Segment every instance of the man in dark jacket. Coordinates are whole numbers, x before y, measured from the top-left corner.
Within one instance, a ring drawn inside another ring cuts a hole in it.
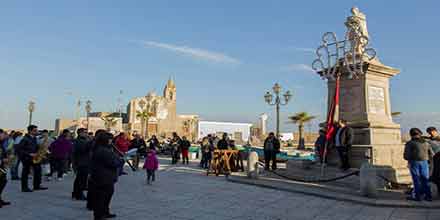
[[[417,128],[411,128],[410,131],[411,140],[405,144],[404,155],[404,159],[408,161],[408,165],[413,180],[414,190],[412,196],[408,197],[407,200],[421,201],[423,195],[425,200],[432,201],[431,190],[429,184],[429,166],[428,162],[431,151],[429,143],[422,137],[422,132]]]
[[[341,169],[346,170],[350,169],[349,154],[350,149],[351,149],[354,137],[353,130],[353,129],[347,126],[347,122],[346,121],[341,119],[338,123],[338,129],[337,131],[334,139],[336,148],[339,154],[341,162]]]
[[[328,157],[324,158],[325,149],[326,139],[326,134],[325,130],[321,130],[323,129],[319,130],[319,137],[316,139],[315,144],[315,151],[318,156],[319,154],[320,164],[327,163],[327,158]],[[324,160],[325,158],[325,162]]]
[[[33,163],[33,158],[36,156],[39,149],[37,142],[38,127],[34,125],[29,125],[27,129],[28,132],[23,138],[20,142],[17,147],[18,154],[23,166],[22,170],[21,183],[21,188],[22,192],[32,192],[28,186],[28,180],[31,167],[33,170],[33,190],[46,190],[47,188],[41,186],[42,174],[41,164]]]
[[[173,132],[173,136],[170,143],[171,148],[172,160],[172,164],[176,164],[179,159],[179,152],[181,144],[181,139],[177,134],[176,132]]]
[[[277,169],[276,154],[279,153],[280,149],[280,142],[277,138],[273,132],[270,132],[264,143],[264,151],[265,165],[265,169],[268,170],[269,170],[270,165],[270,161],[272,161],[272,170],[276,170]]]
[[[110,214],[109,209],[110,204],[114,191],[114,184],[116,183],[118,176],[118,168],[125,162],[114,152],[113,152],[111,143],[113,136],[109,133],[100,133],[96,138],[93,155],[92,153],[90,180],[93,184],[89,186],[94,193],[93,211],[95,220],[104,220],[102,219],[117,217],[113,214]]]
[[[191,143],[187,140],[186,136],[183,136],[182,139],[180,146],[181,149],[180,149],[182,156],[182,164],[189,164],[189,148],[191,147]]]
[[[133,167],[137,170],[138,168],[141,155],[145,155],[146,153],[146,144],[144,140],[140,135],[136,133],[131,141],[131,145],[130,145],[132,149],[137,149],[136,155],[133,161]]]
[[[226,133],[224,133],[221,140],[219,140],[217,144],[217,148],[220,150],[227,150],[229,146],[228,138],[228,134]]]
[[[157,135],[152,135],[152,137],[147,141],[149,144],[149,148],[156,151],[159,146],[159,141],[156,136]]]
[[[86,199],[83,192],[86,188],[87,184],[88,173],[90,161],[90,153],[91,143],[89,139],[85,128],[81,128],[77,130],[77,138],[73,141],[72,158],[72,164],[73,168],[76,173],[76,177],[74,183],[72,195],[72,199],[80,200],[84,200]]]
[[[87,191],[87,204],[86,206],[88,210],[93,211],[96,202],[95,193],[96,195],[94,188],[97,188],[92,185],[94,184],[89,174],[89,177],[87,181],[88,190]],[[95,141],[96,143],[96,137],[97,137],[104,133],[107,133],[107,131],[102,129],[100,129],[95,132],[95,135],[90,135],[90,133],[89,132],[88,137],[91,139],[90,144],[90,154],[89,158],[92,158],[93,154],[93,153],[95,150],[95,145],[96,147]],[[90,161],[88,172],[90,174],[93,167],[93,163]]]

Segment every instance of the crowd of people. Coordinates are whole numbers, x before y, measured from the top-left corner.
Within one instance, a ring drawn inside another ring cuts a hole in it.
[[[417,201],[432,201],[432,194],[430,184],[431,181],[436,187],[440,197],[440,135],[435,127],[429,127],[425,130],[428,135],[424,136],[422,131],[418,128],[411,128],[409,132],[411,139],[405,143],[403,159],[407,161],[413,184],[413,188],[409,193],[408,200]],[[340,120],[337,124],[335,134],[328,141],[327,132],[324,130],[320,130],[320,134],[315,143],[315,147],[321,163],[326,164],[327,160],[326,155],[334,146],[339,154],[341,169],[345,171],[351,168],[349,156],[349,153],[352,147],[354,136],[353,129],[348,126],[346,121]]]
[[[0,129],[0,208],[11,204],[2,198],[2,193],[7,183],[7,174],[9,170],[11,180],[21,180],[21,191],[27,193],[49,189],[42,185],[43,173],[49,182],[56,172],[56,181],[63,181],[63,177],[71,170],[75,173],[75,177],[71,196],[73,200],[87,201],[87,208],[93,212],[95,219],[103,219],[115,217],[109,210],[110,203],[114,192],[114,186],[120,176],[128,174],[124,171],[124,166],[127,162],[134,171],[138,170],[141,159],[145,158],[142,168],[146,170],[146,182],[151,185],[156,179],[155,171],[160,167],[157,155],[157,149],[168,146],[171,157],[171,163],[176,164],[181,159],[183,164],[189,164],[189,151],[192,144],[185,136],[181,137],[176,133],[162,144],[155,135],[146,141],[141,135],[135,133],[132,138],[127,134],[122,132],[115,137],[110,133],[104,130],[98,130],[93,134],[83,128],[79,128],[74,136],[69,130],[63,130],[56,139],[51,138],[47,130],[39,131],[37,126],[29,125],[25,136],[20,132],[13,132],[8,133]],[[429,136],[423,136],[421,129],[413,128],[410,131],[411,140],[406,143],[403,158],[408,161],[408,165],[413,181],[414,188],[408,199],[418,201],[424,200],[432,201],[432,197],[429,182],[434,182],[440,193],[440,135],[435,127],[430,127],[425,130]],[[340,120],[337,125],[334,135],[329,143],[325,130],[320,130],[320,135],[315,144],[321,163],[327,163],[325,153],[327,148],[334,147],[338,152],[340,159],[341,169],[346,170],[350,169],[349,152],[353,143],[354,137],[353,129],[348,126],[346,121]],[[221,138],[210,134],[200,140],[200,167],[206,169],[210,167],[214,150],[236,150],[235,142],[229,138],[226,132]],[[264,153],[265,169],[277,170],[277,155],[280,151],[280,141],[274,133],[270,133],[264,142]],[[32,173],[32,188],[28,186],[28,181]],[[131,153],[131,163],[126,158]],[[19,168],[21,164],[21,176],[19,176]]]
[[[11,203],[3,200],[1,196],[7,182],[7,174],[9,169],[11,180],[21,180],[21,191],[25,193],[49,189],[42,185],[43,173],[45,173],[48,181],[52,179],[52,175],[56,173],[56,180],[62,181],[64,176],[71,170],[75,173],[75,177],[71,196],[73,200],[87,201],[87,208],[94,212],[94,219],[98,220],[116,217],[109,209],[114,190],[114,186],[120,175],[127,174],[123,171],[126,161],[125,154],[130,150],[134,149],[135,155],[133,160],[137,169],[141,157],[145,155],[144,169],[146,169],[148,184],[155,180],[154,172],[158,169],[159,164],[155,151],[159,141],[154,137],[146,142],[137,133],[130,142],[126,134],[121,133],[116,137],[104,130],[98,130],[93,134],[82,128],[77,129],[76,139],[70,130],[63,130],[56,139],[52,139],[47,130],[39,131],[37,126],[31,125],[27,127],[27,132],[24,136],[19,132],[13,132],[8,133],[0,129],[0,208]],[[32,175],[33,188],[29,188],[28,181]],[[19,177],[19,169],[21,165],[21,174]]]
[[[183,164],[189,164],[189,151],[192,143],[184,136],[180,137],[175,133],[162,144],[154,134],[146,142],[142,136],[136,133],[132,137],[122,132],[116,136],[104,130],[98,130],[94,134],[83,128],[78,128],[75,134],[68,130],[63,130],[57,138],[52,138],[47,130],[39,131],[37,126],[29,125],[25,135],[19,132],[13,132],[8,133],[0,129],[0,208],[11,203],[2,200],[1,194],[7,183],[7,172],[11,175],[10,180],[21,181],[21,192],[26,193],[49,189],[42,184],[45,176],[47,181],[51,181],[55,173],[55,180],[62,181],[64,176],[73,171],[75,175],[71,195],[72,200],[87,201],[86,207],[94,213],[95,219],[102,219],[111,218],[117,216],[110,212],[109,207],[114,191],[114,186],[120,176],[128,174],[124,171],[124,166],[127,162],[134,171],[138,170],[141,158],[145,158],[142,168],[146,171],[146,184],[152,184],[156,179],[155,171],[160,167],[156,152],[160,148],[169,147],[172,159],[171,163],[175,164],[181,159]],[[204,137],[200,143],[200,152],[201,156],[200,167],[207,169],[211,162],[214,150],[236,149],[235,142],[229,139],[228,134],[224,133],[221,138],[211,135]],[[28,181],[32,176],[32,187],[29,187]],[[21,167],[21,175],[19,175],[19,167]],[[126,158],[131,154],[130,161]]]

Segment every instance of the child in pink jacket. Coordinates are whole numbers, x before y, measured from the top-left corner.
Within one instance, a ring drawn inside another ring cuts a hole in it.
[[[155,172],[158,168],[159,164],[158,159],[154,150],[149,148],[148,147],[146,154],[145,160],[143,168],[146,169],[147,175],[147,184],[150,184],[155,181]]]

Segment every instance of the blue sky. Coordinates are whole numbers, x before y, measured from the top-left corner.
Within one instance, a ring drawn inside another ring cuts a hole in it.
[[[325,113],[326,87],[324,82],[307,68],[315,57],[311,50],[319,45],[323,32],[334,31],[341,37],[345,28],[343,23],[355,4],[367,15],[368,27],[372,44],[383,63],[401,69],[402,74],[392,79],[391,91],[393,110],[397,111],[417,113],[421,115],[439,111],[437,69],[440,33],[438,28],[440,3],[432,1],[362,1],[143,1],[16,1],[2,2],[0,9],[0,66],[1,88],[0,127],[21,128],[26,125],[26,104],[31,99],[36,101],[35,119],[41,127],[53,128],[55,118],[75,116],[75,96],[93,100],[94,111],[115,111],[119,89],[124,91],[123,99],[126,103],[130,98],[144,95],[152,88],[159,93],[170,75],[175,77],[178,89],[178,113],[198,113],[203,119],[252,122],[262,112],[274,113],[264,102],[262,96],[276,81],[294,93],[293,101],[282,111],[284,116],[292,112],[307,111],[322,117]]]

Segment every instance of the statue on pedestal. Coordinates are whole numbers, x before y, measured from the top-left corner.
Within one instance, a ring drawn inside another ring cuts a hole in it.
[[[338,118],[346,120],[349,126],[354,129],[354,138],[353,145],[350,151],[350,157],[353,165],[358,168],[366,162],[376,167],[381,174],[398,183],[410,182],[411,178],[406,167],[406,163],[403,159],[403,147],[401,136],[400,125],[393,122],[391,115],[391,107],[389,82],[392,77],[399,74],[399,70],[385,65],[378,61],[375,50],[368,47],[369,41],[369,35],[366,22],[366,16],[358,8],[354,7],[351,10],[351,15],[347,17],[345,24],[347,30],[343,40],[338,40],[334,32],[328,32],[323,35],[321,44],[316,51],[317,59],[313,62],[312,67],[323,79],[327,79],[328,91],[328,111],[331,116],[323,126],[331,125],[332,118]],[[329,164],[336,157],[329,156]],[[334,110],[337,106],[338,112]]]

